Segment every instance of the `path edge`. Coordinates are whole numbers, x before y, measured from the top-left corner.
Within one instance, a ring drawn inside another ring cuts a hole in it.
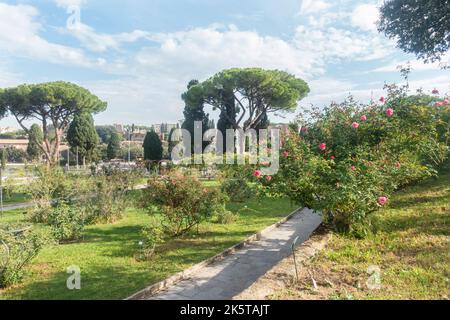
[[[243,241],[227,249],[216,255],[172,276],[143,289],[123,300],[139,300],[145,297],[151,296],[185,279],[189,278],[189,276],[195,273],[202,268],[222,260],[233,253],[243,248],[250,243],[260,240],[264,234],[278,228],[298,214],[300,214],[307,208],[303,207],[297,209],[287,216],[274,224],[248,237]]]

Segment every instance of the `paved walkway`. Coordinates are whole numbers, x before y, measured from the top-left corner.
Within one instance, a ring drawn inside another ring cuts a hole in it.
[[[321,223],[321,218],[310,210],[304,209],[278,228],[264,234],[260,241],[254,242],[221,260],[203,268],[199,272],[188,279],[183,280],[149,298],[149,300],[229,300],[241,293],[267,272],[275,265],[290,254],[292,241],[298,236],[300,237],[298,245],[306,241]]]

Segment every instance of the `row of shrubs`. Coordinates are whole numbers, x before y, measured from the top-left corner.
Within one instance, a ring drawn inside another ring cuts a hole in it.
[[[26,186],[26,192],[31,195],[35,205],[29,212],[29,221],[33,223],[40,223],[48,225],[50,232],[39,231],[23,229],[23,225],[10,224],[6,226],[0,226],[0,288],[9,286],[19,281],[22,276],[24,267],[34,258],[45,244],[60,244],[77,241],[81,239],[85,226],[98,223],[112,223],[121,218],[128,204],[129,197],[126,196],[127,191],[133,188],[139,178],[139,172],[112,170],[102,172],[94,176],[69,175],[59,168],[37,167],[34,173],[35,179]]]

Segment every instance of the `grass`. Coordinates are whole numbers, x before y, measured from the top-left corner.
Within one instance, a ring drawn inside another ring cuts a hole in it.
[[[5,205],[12,204],[25,203],[31,201],[31,199],[29,195],[22,193],[12,193],[10,196],[4,195],[3,202]]]
[[[158,253],[151,261],[137,262],[134,256],[138,249],[141,228],[149,222],[149,215],[138,209],[132,209],[126,212],[125,217],[116,224],[89,226],[84,233],[84,240],[79,243],[46,247],[33,261],[27,269],[27,274],[20,285],[0,291],[0,299],[122,299],[148,286],[204,260],[241,241],[248,236],[281,219],[294,210],[287,199],[261,199],[249,201],[245,204],[230,204],[228,209],[239,213],[239,219],[233,224],[223,225],[210,221],[200,225],[199,234],[193,232],[180,239],[169,241],[160,248]],[[72,265],[80,266],[81,270],[81,291],[71,291],[66,288],[67,274],[66,269]],[[0,223],[17,222],[24,222],[25,217],[22,210],[5,213],[0,219]]]
[[[378,232],[362,240],[358,240],[334,234],[328,247],[305,266],[302,270],[299,284],[290,286],[274,295],[273,299],[449,299],[450,249],[450,170],[446,170],[438,179],[434,178],[399,192],[391,200],[391,205],[375,216]],[[369,277],[368,268],[373,265],[381,269],[381,289],[369,290],[366,284]],[[313,290],[311,276],[315,279],[319,286],[318,290]]]

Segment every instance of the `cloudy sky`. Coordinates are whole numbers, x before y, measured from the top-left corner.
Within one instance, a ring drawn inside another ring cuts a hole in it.
[[[395,44],[377,32],[375,24],[378,18],[377,7],[381,1],[324,0],[44,0],[0,1],[0,88],[19,84],[60,80],[70,81],[84,86],[109,103],[108,111],[95,117],[98,124],[125,123],[147,124],[179,121],[182,117],[183,104],[180,97],[190,79],[203,80],[223,69],[233,67],[260,67],[285,70],[305,79],[312,89],[309,97],[300,103],[299,108],[313,104],[324,105],[334,100],[339,101],[351,92],[359,99],[366,102],[383,94],[383,83],[401,80],[396,67],[410,60],[414,70],[411,76],[412,86],[430,90],[436,87],[442,92],[450,92],[450,70],[441,70],[438,65],[424,64],[395,48]],[[14,119],[0,120],[0,126],[16,125]]]

